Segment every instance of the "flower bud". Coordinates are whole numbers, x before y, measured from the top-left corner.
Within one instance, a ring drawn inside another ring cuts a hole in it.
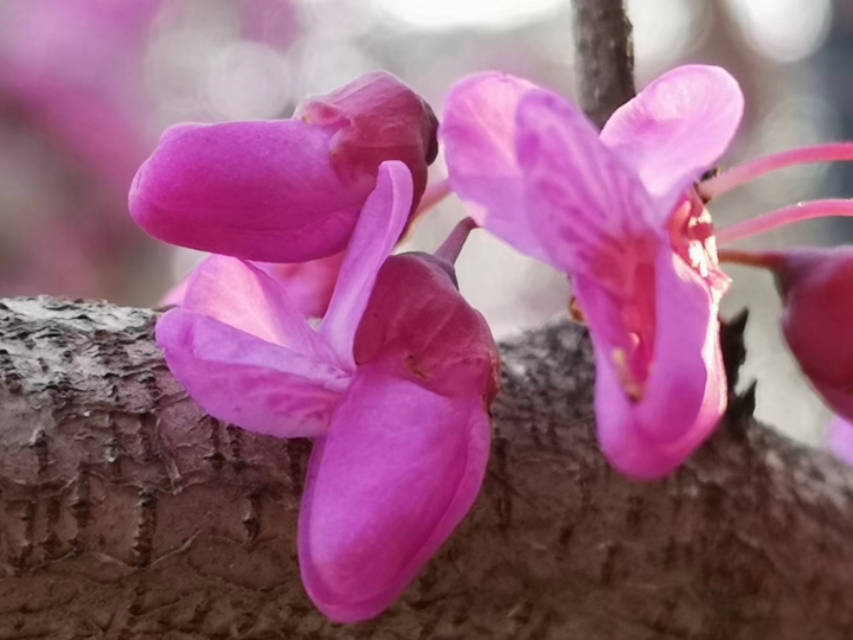
[[[778,286],[783,297],[782,328],[785,339],[807,377],[833,410],[848,420],[853,420],[853,248],[843,247],[832,249],[806,249],[777,254],[772,267],[776,274]]]
[[[171,244],[257,261],[285,263],[305,262],[337,253],[345,249],[364,202],[375,186],[378,167],[385,160],[401,160],[412,174],[414,185],[413,212],[426,186],[427,164],[435,158],[437,121],[430,107],[408,87],[386,73],[372,73],[326,96],[310,100],[289,120],[180,125],[165,131],[156,150],[138,171],[130,192],[130,214],[149,234]]]
[[[331,144],[332,164],[342,176],[352,173],[367,172],[375,175],[379,164],[385,160],[396,159],[405,163],[412,174],[417,202],[426,187],[427,168],[437,157],[438,150],[437,135],[438,121],[430,106],[419,96],[393,76],[384,72],[372,72],[325,96],[311,99],[297,107],[294,118],[335,131]]]

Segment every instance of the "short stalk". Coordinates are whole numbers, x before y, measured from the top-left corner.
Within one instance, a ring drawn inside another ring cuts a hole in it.
[[[469,217],[466,217],[457,224],[443,243],[434,253],[435,256],[451,264],[455,263],[469,235],[470,231],[478,227],[477,223]]]

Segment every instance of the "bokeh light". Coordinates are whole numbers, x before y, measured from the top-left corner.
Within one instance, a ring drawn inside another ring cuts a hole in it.
[[[564,0],[432,0],[427,2],[423,0],[372,0],[372,6],[382,18],[394,20],[403,26],[415,29],[432,30],[436,31],[461,28],[476,29],[496,29],[517,28],[527,23],[545,19],[566,1]]]
[[[832,18],[832,7],[831,0],[726,0],[733,16],[741,28],[748,41],[759,53],[776,62],[794,62],[805,58],[816,52],[826,38]]]

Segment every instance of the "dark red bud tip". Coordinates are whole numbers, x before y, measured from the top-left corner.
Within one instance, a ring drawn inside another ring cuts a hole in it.
[[[392,75],[382,71],[370,73],[325,96],[312,99],[297,108],[295,117],[334,133],[331,143],[332,159],[337,171],[344,177],[355,176],[368,172],[375,174],[382,161],[399,160],[405,163],[412,173],[416,206],[426,186],[428,165],[435,160],[438,153],[437,131],[438,121],[431,107],[414,91]]]
[[[429,123],[429,132],[427,136],[428,143],[426,149],[425,162],[430,165],[437,159],[439,148],[437,135],[439,123],[438,119],[434,112],[428,103],[423,102],[426,111]]]

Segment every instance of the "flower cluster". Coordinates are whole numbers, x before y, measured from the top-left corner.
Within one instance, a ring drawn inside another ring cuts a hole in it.
[[[450,191],[445,184],[427,188],[427,167],[443,144],[452,190],[463,200],[476,225],[572,277],[575,308],[582,309],[596,352],[596,411],[600,444],[609,461],[628,476],[649,480],[673,471],[710,435],[725,410],[728,393],[719,340],[718,304],[731,282],[719,265],[722,258],[775,269],[785,299],[784,334],[805,371],[838,414],[853,419],[853,350],[839,341],[853,296],[853,260],[847,250],[756,254],[717,250],[717,244],[808,217],[851,213],[853,206],[843,201],[824,201],[771,213],[715,234],[706,205],[712,197],[775,168],[802,162],[853,157],[853,146],[831,145],[770,157],[704,182],[700,180],[727,150],[739,124],[744,102],[736,81],[719,67],[687,66],[668,73],[615,113],[600,134],[578,109],[558,96],[521,79],[490,72],[457,82],[446,99],[441,128],[427,103],[390,75],[374,73],[299,108],[291,121],[173,127],[140,170],[131,191],[131,213],[143,229],[167,242],[214,252],[172,296],[178,304],[157,323],[157,338],[173,374],[209,414],[260,434],[314,439],[299,524],[299,558],[306,591],[332,620],[351,622],[375,616],[391,604],[462,519],[480,490],[490,444],[489,406],[497,392],[497,351],[487,325],[457,291],[453,265],[474,222],[463,222],[435,254],[390,254],[414,215]]]

